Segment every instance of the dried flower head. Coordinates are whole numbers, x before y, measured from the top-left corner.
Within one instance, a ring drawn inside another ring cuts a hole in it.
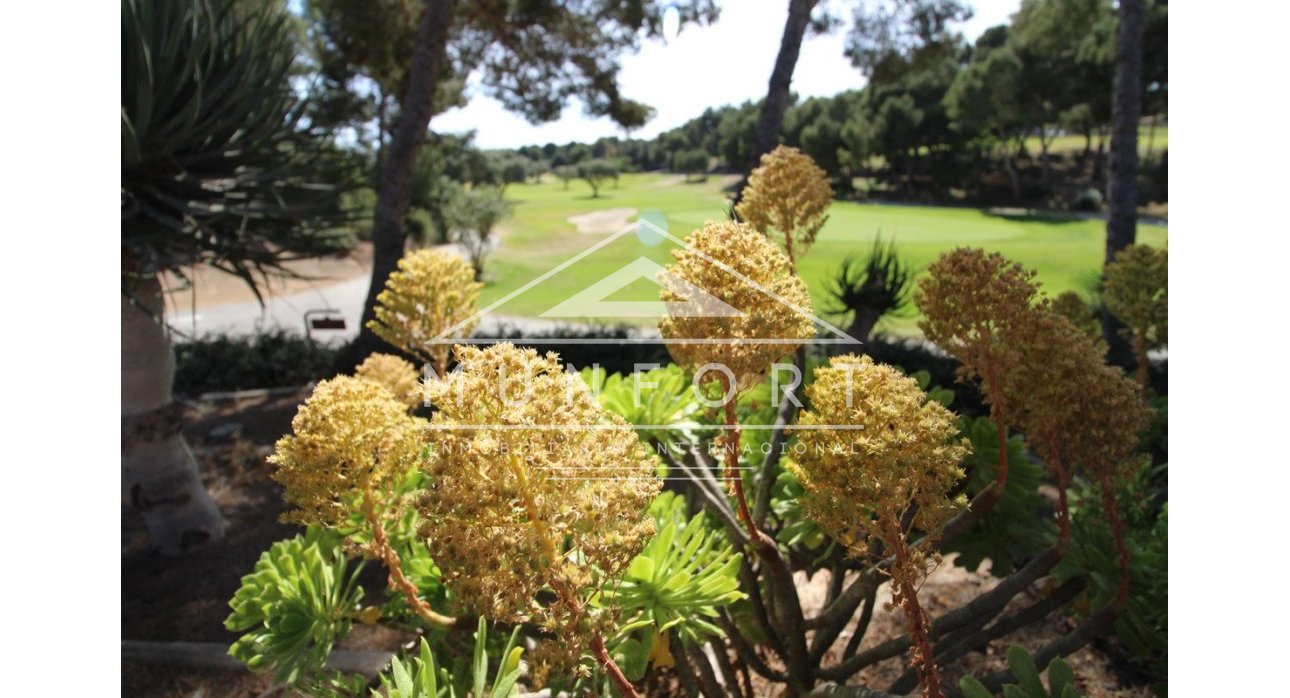
[[[408,473],[418,460],[423,441],[424,421],[409,415],[403,404],[393,398],[387,389],[370,381],[346,376],[339,376],[320,383],[298,411],[292,422],[293,433],[279,439],[269,462],[276,467],[273,478],[283,485],[285,499],[296,508],[282,516],[285,522],[334,526],[344,522],[356,508],[355,501],[368,492],[380,492]]]
[[[453,336],[469,336],[476,323],[471,320],[482,284],[475,281],[473,266],[457,255],[440,250],[423,249],[411,252],[398,262],[398,270],[391,274],[377,300],[374,319],[367,325],[375,334],[399,349],[431,361],[441,376],[446,368],[451,346],[441,341],[430,343],[451,330]]]
[[[963,379],[980,379],[987,399],[997,416],[1007,415],[1009,407],[1007,399],[1000,387],[1001,376],[1021,364],[1020,345],[1007,337],[1013,327],[1028,316],[1039,291],[1033,279],[1035,274],[997,253],[988,253],[978,248],[959,248],[943,255],[929,266],[927,275],[920,280],[915,299],[924,318],[919,324],[926,337],[962,362],[960,374]]]
[[[932,548],[908,544],[903,518],[912,512],[912,525],[934,537],[954,512],[966,506],[965,496],[951,497],[950,492],[965,475],[959,464],[969,452],[969,441],[959,436],[954,415],[919,389],[917,382],[891,367],[874,363],[870,358],[849,355],[832,358],[829,367],[816,370],[814,383],[806,389],[811,408],[798,416],[797,427],[826,427],[813,429],[795,429],[801,447],[795,461],[788,464],[806,491],[800,502],[807,514],[857,557],[870,554],[872,541],[882,541],[884,553],[894,556],[890,569],[893,599],[905,613],[912,645],[911,663],[917,670],[926,695],[939,695],[939,679],[930,644],[928,618],[917,597],[917,589],[937,560]]]
[[[1025,362],[1010,373],[1005,382],[1005,389],[1014,396],[1016,424],[1026,432],[1028,441],[1048,464],[1056,468],[1082,468],[1088,472],[1113,474],[1128,462],[1149,419],[1149,411],[1134,383],[1119,370],[1104,363],[1104,347],[1100,339],[1089,336],[1064,317],[1046,307],[1037,307],[1016,341],[1024,344]]]
[[[455,348],[459,369],[426,387],[436,411],[431,424],[431,454],[425,468],[430,488],[419,507],[427,522],[424,530],[431,553],[444,572],[443,582],[463,608],[495,619],[515,621],[533,614],[573,649],[579,649],[588,623],[595,622],[585,604],[586,593],[617,577],[653,534],[653,521],[646,508],[659,489],[654,458],[625,421],[602,408],[577,374],[564,371],[553,353],[542,357],[533,350],[501,344],[484,349],[462,346]],[[543,587],[555,591],[557,602],[539,606],[534,597]]]
[[[355,370],[356,377],[373,382],[386,388],[398,400],[413,409],[423,401],[421,386],[417,371],[413,364],[399,357],[390,354],[374,353],[362,362]]]
[[[757,230],[782,243],[792,265],[810,246],[827,219],[827,211],[832,202],[833,194],[826,172],[817,166],[812,159],[795,148],[781,145],[761,157],[760,164],[750,175],[741,201],[736,207],[737,216]]]
[[[1119,251],[1105,269],[1106,280],[1103,296],[1108,310],[1127,325],[1137,335],[1143,337],[1148,348],[1167,344],[1168,309],[1167,296],[1167,250],[1141,245],[1131,245]]]
[[[726,367],[734,376],[739,390],[745,389],[761,381],[774,361],[795,351],[797,347],[814,336],[810,299],[805,283],[793,272],[786,257],[774,245],[746,225],[728,221],[710,222],[690,235],[684,247],[672,251],[675,260],[660,279],[664,289],[661,296],[672,311],[674,302],[694,301],[686,295],[694,288],[737,312],[680,312],[659,321],[660,334],[667,340],[728,340],[709,343],[668,342],[668,349],[675,361],[693,372],[710,363]],[[705,382],[722,378],[721,371],[707,371],[703,377]],[[761,339],[779,340],[774,342],[757,342]]]
[[[1067,290],[1052,299],[1051,307],[1053,311],[1067,319],[1080,330],[1089,336],[1096,339],[1101,337],[1101,324],[1094,309],[1076,292]]]
[[[969,441],[959,435],[954,414],[922,392],[916,381],[890,366],[875,363],[867,356],[844,355],[832,358],[828,367],[817,368],[814,381],[806,390],[810,405],[797,419],[797,427],[843,426],[847,428],[794,429],[799,445],[798,454],[790,465],[806,492],[801,503],[810,516],[856,554],[865,554],[869,537],[886,538],[886,527],[899,520],[914,505],[914,526],[934,534],[966,500],[950,497],[949,492],[965,474],[959,464],[969,452]]]
[[[1101,372],[1104,352],[1100,338],[1092,337],[1046,303],[1033,307],[1011,324],[1004,339],[1017,350],[1022,360],[1008,369],[1000,378],[998,390],[1008,395],[1014,424],[1026,432],[1028,442],[1061,479],[1065,477],[1062,469],[1070,467],[1071,441],[1077,437],[1081,416],[1073,409]]]

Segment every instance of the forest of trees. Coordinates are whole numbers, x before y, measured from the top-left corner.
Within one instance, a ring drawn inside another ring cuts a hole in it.
[[[1101,0],[1025,1],[1011,23],[990,28],[971,45],[957,33],[924,44],[905,58],[868,66],[868,85],[831,96],[794,100],[785,113],[780,133],[782,142],[802,149],[828,172],[840,194],[906,199],[1072,207],[1097,206],[1106,183],[1117,16],[1110,4]],[[514,165],[518,155],[528,162],[530,176],[546,171],[556,172],[590,159],[616,159],[624,170],[695,173],[696,151],[704,153],[720,172],[742,173],[751,168],[762,101],[710,108],[691,120],[652,139],[604,138],[592,143],[530,145],[488,156],[495,162]],[[1166,200],[1167,149],[1153,146],[1151,134],[1167,117],[1167,3],[1158,0],[1148,3],[1143,42],[1143,152],[1140,203]],[[1056,153],[1049,149],[1057,135],[1078,136],[1083,147]],[[851,57],[859,66],[865,58],[857,53]]]

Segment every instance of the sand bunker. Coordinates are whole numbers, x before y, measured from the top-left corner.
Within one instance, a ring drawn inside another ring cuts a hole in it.
[[[588,235],[605,234],[617,232],[627,226],[631,217],[637,214],[637,209],[631,208],[612,208],[567,217],[568,222],[574,225],[579,233]]]

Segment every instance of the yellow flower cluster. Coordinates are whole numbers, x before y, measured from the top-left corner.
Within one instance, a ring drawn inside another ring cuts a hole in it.
[[[689,284],[738,311],[738,315],[708,317],[672,316],[660,320],[659,329],[665,340],[720,340],[713,343],[668,342],[669,351],[675,361],[693,372],[710,363],[726,367],[734,376],[739,390],[747,389],[761,381],[775,360],[787,355],[815,334],[807,286],[792,270],[786,257],[773,244],[745,224],[712,221],[689,235],[685,247],[671,251],[675,259],[663,275],[661,299],[666,302],[686,301],[685,288]],[[702,382],[717,380],[723,375],[719,370],[705,371]],[[782,340],[778,342],[758,342],[762,339]]]
[[[443,571],[443,582],[463,608],[499,620],[515,622],[528,615],[538,618],[574,652],[582,649],[591,620],[584,599],[606,581],[615,579],[653,534],[653,522],[646,508],[659,489],[654,458],[623,419],[603,409],[579,377],[562,369],[554,353],[542,357],[533,350],[501,344],[487,348],[457,346],[458,370],[426,387],[436,411],[431,421],[432,449],[425,468],[430,488],[418,506],[427,523],[423,529],[432,555]],[[543,587],[555,591],[557,602],[538,606],[535,596]]]
[[[1103,297],[1108,310],[1146,340],[1147,348],[1167,344],[1168,311],[1167,292],[1168,263],[1166,250],[1153,248],[1145,245],[1130,245],[1117,253],[1105,270],[1106,279]]]
[[[752,170],[736,212],[740,218],[765,235],[781,240],[791,264],[810,247],[827,218],[827,210],[832,202],[833,194],[827,175],[812,159],[795,148],[781,145],[761,157],[760,166]]]
[[[373,382],[386,388],[398,400],[410,409],[414,408],[423,402],[421,384],[415,367],[409,362],[392,354],[374,353],[362,362],[355,370],[356,377]]]
[[[269,462],[277,468],[272,477],[284,486],[286,500],[295,508],[283,516],[284,522],[335,526],[345,521],[357,508],[357,501],[369,492],[379,492],[403,477],[417,462],[423,441],[424,421],[409,415],[403,404],[393,398],[387,389],[370,381],[346,376],[339,376],[318,384],[313,393],[299,409],[292,423],[293,432],[278,441]]]
[[[887,541],[887,529],[913,507],[916,528],[934,534],[966,501],[961,497],[951,498],[948,493],[965,474],[959,464],[969,452],[970,443],[959,435],[954,414],[922,392],[916,381],[890,366],[875,363],[867,356],[844,355],[832,358],[828,367],[816,369],[814,382],[806,390],[811,407],[798,416],[796,427],[848,427],[792,430],[799,442],[798,454],[789,465],[807,492],[801,503],[811,517],[857,556],[866,554],[871,536]]]
[[[455,327],[452,336],[468,336],[474,329],[476,322],[467,322],[476,312],[475,306],[482,285],[474,280],[474,271],[470,264],[460,257],[445,251],[424,249],[411,252],[398,262],[398,270],[391,274],[377,300],[374,320],[367,325],[375,334],[399,349],[431,361],[441,376],[445,371],[450,350],[448,343],[429,343]]]

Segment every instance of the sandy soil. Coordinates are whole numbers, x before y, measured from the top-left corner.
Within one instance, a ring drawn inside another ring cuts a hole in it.
[[[967,673],[982,675],[1006,668],[1005,651],[1013,643],[1032,648],[1038,647],[1073,629],[1075,622],[1058,613],[1007,638],[990,643],[985,653],[972,653],[942,668],[943,683],[954,685]],[[988,560],[979,570],[971,571],[954,565],[952,554],[932,573],[919,590],[920,601],[932,618],[959,606],[994,587],[999,581],[988,573]],[[1146,688],[1122,688],[1110,659],[1091,645],[1066,658],[1076,675],[1077,683],[1084,698],[1137,698],[1151,695]],[[902,612],[892,605],[888,585],[879,590],[874,615],[860,651],[904,634],[906,628]],[[848,683],[885,689],[907,669],[905,657],[897,657],[867,668],[851,679]],[[809,579],[800,571],[796,576],[807,614],[812,615],[823,605],[830,576],[826,570]],[[841,634],[824,663],[829,666],[838,660],[852,633],[850,629]],[[1007,610],[1013,610],[1033,602],[1040,590],[1033,588],[1013,599]]]
[[[285,264],[286,268],[298,276],[271,275],[261,283],[261,292],[268,296],[281,296],[324,287],[370,274],[372,255],[371,242],[361,242],[352,250],[343,254],[327,257],[292,261]],[[175,274],[167,274],[163,282],[168,290],[167,303],[170,308],[203,308],[232,303],[256,301],[255,295],[242,279],[206,265],[197,265],[183,270],[187,281]]]
[[[571,216],[566,220],[573,225],[580,234],[593,235],[615,233],[627,226],[631,217],[637,214],[637,208],[612,208]]]

